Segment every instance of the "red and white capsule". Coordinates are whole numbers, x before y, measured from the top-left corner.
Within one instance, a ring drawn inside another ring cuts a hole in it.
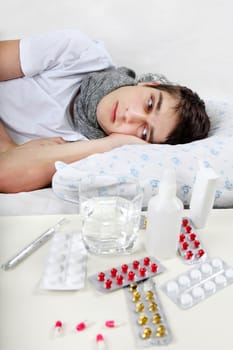
[[[84,330],[89,326],[89,322],[85,321],[81,321],[83,322],[78,323],[75,328],[77,332],[78,331],[79,332]]]
[[[114,320],[106,320],[105,322],[105,326],[108,328],[113,328],[118,327],[122,324],[120,323],[119,323]]]
[[[97,349],[100,350],[105,350],[106,348],[105,340],[103,335],[100,333],[96,335],[96,339]]]
[[[54,334],[55,336],[59,336],[61,335],[63,330],[63,326],[62,321],[59,320],[55,322],[54,329]]]

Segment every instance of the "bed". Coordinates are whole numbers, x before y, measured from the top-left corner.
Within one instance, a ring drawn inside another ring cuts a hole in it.
[[[135,70],[138,74],[157,71],[163,73],[172,81],[188,86],[205,98],[212,125],[210,136],[205,140],[184,145],[172,146],[149,145],[145,146],[125,146],[104,154],[97,154],[79,162],[68,165],[57,162],[57,171],[53,179],[52,187],[27,193],[7,194],[0,194],[0,215],[72,214],[77,212],[78,184],[84,176],[104,173],[108,174],[117,173],[123,176],[131,176],[139,180],[144,189],[144,204],[157,192],[163,165],[173,165],[177,172],[177,185],[178,195],[188,207],[189,204],[199,159],[216,171],[219,175],[214,205],[217,208],[233,208],[233,123],[232,74],[233,50],[231,45],[232,21],[232,3],[228,1],[219,3],[208,0],[191,2],[183,0],[173,2],[149,0],[145,3],[128,0],[108,1],[110,0],[79,2],[75,1],[54,3],[43,0],[34,4],[28,0],[21,6],[17,0],[0,4],[1,21],[0,39],[14,39],[35,33],[64,28],[78,28],[94,38],[103,40],[118,66],[125,65]]]
[[[193,187],[200,160],[207,167],[212,167],[219,177],[217,185],[214,203],[214,208],[233,208],[233,101],[209,99],[205,100],[207,111],[211,120],[211,130],[208,138],[182,145],[136,145],[124,146],[102,154],[97,154],[71,164],[64,164],[58,160],[56,164],[57,170],[53,178],[52,187],[35,191],[12,194],[0,194],[0,215],[27,215],[50,214],[73,214],[78,212],[78,186],[84,177],[98,175],[111,175],[131,177],[139,181],[144,190],[144,200],[143,205],[145,209],[151,196],[157,193],[160,179],[165,166],[172,166],[177,172],[177,194],[187,208],[189,205]]]

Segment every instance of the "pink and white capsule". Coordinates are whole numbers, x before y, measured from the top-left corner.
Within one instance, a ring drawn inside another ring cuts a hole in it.
[[[115,320],[108,320],[106,321],[105,322],[105,326],[109,328],[114,328],[120,326],[120,323],[115,322]]]
[[[59,320],[55,322],[54,329],[55,327],[54,334],[56,336],[60,336],[62,334],[63,326],[62,322]]]
[[[75,326],[77,327],[75,327],[77,331],[82,331],[86,329],[89,325],[90,324],[86,321],[84,321],[80,322],[80,323]]]
[[[101,333],[100,333],[96,335],[96,339],[97,349],[100,350],[106,350],[106,347],[104,337]]]

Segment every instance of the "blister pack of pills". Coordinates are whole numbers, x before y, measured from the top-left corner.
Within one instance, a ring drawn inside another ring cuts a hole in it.
[[[196,230],[190,218],[186,217],[182,219],[181,232],[179,236],[178,247],[178,253],[181,257],[185,263],[192,264],[198,263],[202,262],[207,259],[207,254],[202,244],[197,235]]]
[[[152,257],[145,257],[140,259],[139,259],[132,262],[123,264],[117,267],[113,267],[107,270],[100,272],[89,277],[89,279],[97,289],[103,292],[109,292],[127,286],[133,282],[137,282],[151,277],[156,275],[164,271],[164,268],[160,262],[156,259]]]
[[[81,238],[81,235],[76,233],[59,233],[54,235],[52,239],[47,259],[45,269],[42,276],[40,284],[40,289],[55,290],[77,290],[83,288],[85,284],[86,273],[87,257],[87,253]]]
[[[158,296],[154,281],[151,279],[150,279],[137,283],[133,283],[125,289],[126,296],[132,322],[135,332],[137,344],[139,346],[145,346],[162,345],[170,343],[172,339],[172,334],[165,315],[163,307]]]
[[[179,275],[174,279],[168,281],[160,287],[170,299],[177,304],[180,308],[185,309],[190,308],[219,291],[233,283],[233,268],[225,263],[221,258],[213,258],[192,268],[186,272]]]

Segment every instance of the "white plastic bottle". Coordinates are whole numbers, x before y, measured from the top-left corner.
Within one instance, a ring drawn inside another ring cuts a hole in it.
[[[150,199],[148,205],[147,224],[145,242],[146,249],[148,253],[156,258],[163,259],[167,259],[176,257],[178,238],[180,233],[183,211],[183,203],[176,195],[176,174],[174,169],[167,168],[164,172],[159,188],[159,193]]]
[[[192,194],[190,202],[190,213],[189,215],[193,222],[196,228],[199,229],[203,228],[206,224],[212,208],[214,203],[217,181],[219,177],[212,168],[208,167],[208,168],[204,167],[203,163],[199,162],[200,169],[198,170],[193,188]]]

